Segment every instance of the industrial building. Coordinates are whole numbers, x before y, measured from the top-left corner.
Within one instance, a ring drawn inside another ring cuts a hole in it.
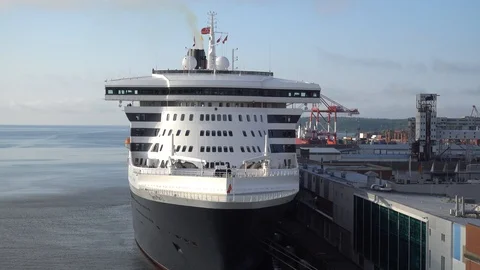
[[[436,156],[444,154],[449,148],[450,144],[478,145],[480,141],[480,118],[475,106],[471,116],[460,118],[437,117],[437,94],[418,94],[416,98],[416,106],[417,110],[416,117],[408,119],[408,124],[410,131],[410,143],[418,148],[416,151],[420,160],[428,160],[432,159]],[[468,149],[466,149],[466,158],[473,158],[473,156],[468,154]]]
[[[320,165],[306,165],[301,169],[300,178],[301,191],[297,201],[297,218],[318,235],[322,236],[348,258],[364,269],[400,269],[421,270],[428,269],[443,270],[464,269],[469,270],[480,269],[480,208],[477,204],[480,200],[480,184],[466,183],[430,183],[402,184],[380,179],[375,172],[360,173],[322,164]]]

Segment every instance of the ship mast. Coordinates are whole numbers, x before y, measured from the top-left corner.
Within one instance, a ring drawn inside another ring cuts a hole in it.
[[[210,34],[209,43],[208,62],[208,66],[207,68],[211,70],[216,70],[216,60],[215,35],[215,30],[214,26],[215,22],[215,16],[218,15],[214,12],[212,11],[207,14],[210,15]]]

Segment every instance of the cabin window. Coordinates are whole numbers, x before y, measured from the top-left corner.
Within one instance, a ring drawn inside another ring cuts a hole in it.
[[[229,148],[230,152],[234,152],[234,149],[231,145]]]
[[[189,121],[193,121],[194,117],[194,115],[192,114],[190,114],[189,119]]]
[[[181,134],[181,130],[177,130],[176,135],[177,136],[179,136]]]
[[[185,136],[189,136],[190,132],[190,130],[186,130],[185,135]]]
[[[193,150],[193,146],[189,146],[188,151],[188,152],[192,152]]]
[[[183,121],[185,120],[185,114],[181,114],[180,120]]]

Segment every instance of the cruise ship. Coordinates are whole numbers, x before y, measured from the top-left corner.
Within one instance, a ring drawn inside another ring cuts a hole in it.
[[[214,270],[257,269],[262,258],[258,240],[272,235],[273,226],[285,213],[299,190],[299,166],[297,162],[295,145],[296,125],[303,111],[303,104],[319,98],[321,89],[318,84],[275,78],[272,72],[234,70],[226,57],[216,55],[216,46],[221,45],[215,37],[215,13],[210,13],[210,26],[202,29],[201,33],[209,36],[208,55],[200,43],[188,50],[180,69],[153,70],[150,76],[107,80],[105,86],[105,100],[118,101],[130,123],[130,135],[125,142],[129,149],[128,160],[128,178],[130,190],[135,240],[142,251],[158,266],[165,269],[203,269]]]

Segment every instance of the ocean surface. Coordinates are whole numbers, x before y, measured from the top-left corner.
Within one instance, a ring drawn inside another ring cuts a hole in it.
[[[82,126],[0,126],[0,269],[155,269],[139,250],[134,240],[127,174],[127,150],[124,146],[124,141],[129,133],[128,127]]]

